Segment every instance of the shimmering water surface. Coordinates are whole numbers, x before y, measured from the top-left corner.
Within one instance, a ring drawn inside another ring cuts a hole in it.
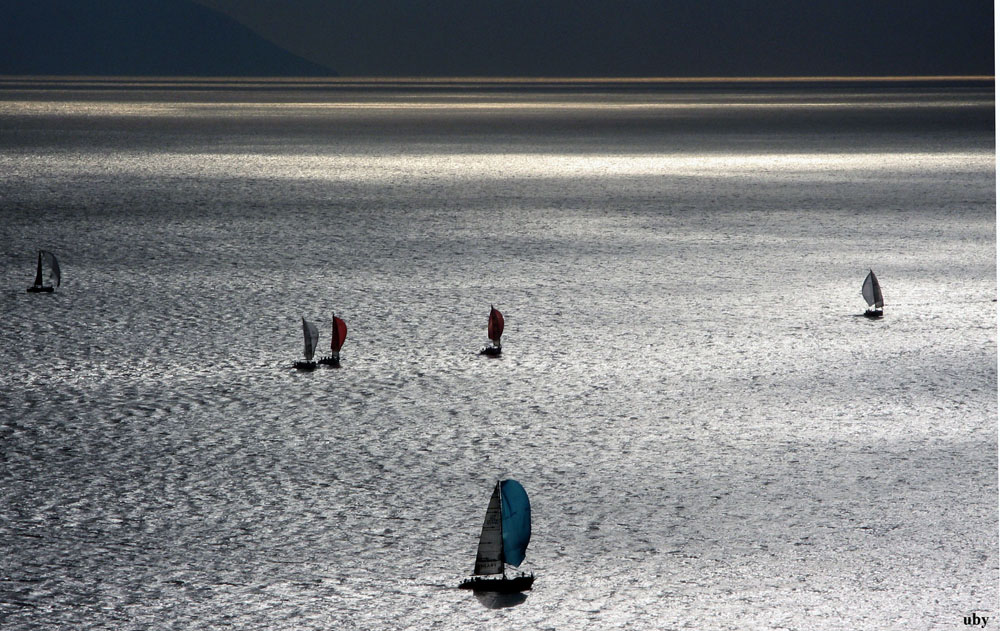
[[[932,86],[478,86],[225,84],[67,85],[0,84],[0,622],[5,629],[806,629],[956,628],[968,614],[998,615],[996,244],[993,90]],[[481,598],[453,588],[470,571],[489,493],[498,477],[520,479],[532,498],[534,529],[526,566],[539,577],[523,602]],[[331,309],[349,324],[342,369],[299,373],[302,316],[317,322],[328,345]],[[53,295],[27,295],[38,248],[56,252],[64,282]],[[870,267],[879,275],[887,301],[884,321],[864,320],[860,286]],[[502,359],[479,358],[490,303],[507,317]]]

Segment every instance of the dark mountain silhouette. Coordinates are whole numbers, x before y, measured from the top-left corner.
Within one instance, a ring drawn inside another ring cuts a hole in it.
[[[839,0],[827,3],[796,0],[382,0],[294,0],[250,3],[243,0],[198,0],[203,4],[220,9],[267,37],[308,58],[336,67],[342,75],[407,76],[754,76],[879,75],[993,75],[993,2],[989,0]]]
[[[221,76],[329,76],[337,74],[328,68],[301,58],[262,38],[227,16],[188,0],[30,0],[5,3],[0,22],[0,39],[3,43],[3,52],[0,56],[0,74],[16,75]]]

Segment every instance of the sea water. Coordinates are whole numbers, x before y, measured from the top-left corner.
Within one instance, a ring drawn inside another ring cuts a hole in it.
[[[0,618],[3,629],[816,629],[955,628],[965,616],[998,616],[996,183],[993,87],[923,84],[733,85],[200,82],[6,82],[0,86]],[[533,532],[524,566],[538,577],[526,598],[486,598],[455,588],[472,569],[480,527],[496,479],[521,481],[533,504]],[[328,349],[332,311],[348,323],[341,368],[301,372],[302,317],[315,322]],[[38,248],[57,254],[63,281],[53,294],[29,294]],[[501,358],[480,357],[491,303],[506,316]],[[870,268],[882,282],[885,319],[866,320],[860,288]]]

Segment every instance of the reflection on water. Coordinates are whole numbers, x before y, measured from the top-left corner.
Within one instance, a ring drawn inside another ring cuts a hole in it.
[[[475,598],[485,607],[489,609],[498,609],[514,607],[523,603],[527,600],[529,594],[523,593],[519,593],[507,594],[491,592],[474,592]]]
[[[887,619],[912,628],[945,628],[961,610],[991,611],[997,599],[995,170],[992,91],[900,88],[793,90],[497,90],[474,98],[498,107],[454,108],[462,93],[284,91],[69,88],[36,93],[23,86],[0,89],[0,365],[0,615],[5,629],[68,628],[553,628],[883,628]],[[540,577],[529,598],[484,596],[477,607],[456,585],[468,570],[482,521],[482,491],[506,476],[530,485],[534,525],[528,567]],[[326,323],[334,310],[350,328],[340,370],[294,371],[302,350],[301,317]],[[64,281],[52,296],[28,295],[38,248],[57,253]],[[478,357],[490,303],[506,316],[502,362]],[[885,319],[867,322],[859,288],[870,267],[877,271],[887,302]],[[325,107],[326,102],[377,103],[377,107]],[[395,108],[394,102],[434,102],[431,108]]]

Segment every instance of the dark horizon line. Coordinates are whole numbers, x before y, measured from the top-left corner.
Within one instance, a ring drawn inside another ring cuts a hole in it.
[[[185,89],[210,91],[224,89],[294,90],[333,89],[355,90],[359,89],[388,90],[407,88],[418,90],[438,90],[457,89],[484,90],[508,88],[577,90],[590,88],[620,89],[627,90],[689,88],[694,89],[771,87],[776,89],[800,87],[859,87],[872,86],[983,88],[995,84],[995,75],[791,76],[729,77],[717,76],[695,77],[579,77],[425,76],[358,76],[354,77],[276,76],[226,76],[82,75],[0,75],[0,90],[57,90],[61,89],[128,90]]]
[[[709,75],[703,76],[616,76],[598,75],[588,76],[566,75],[402,75],[313,76],[301,75],[122,75],[28,74],[0,74],[0,81],[17,80],[32,80],[48,82],[61,81],[201,81],[208,82],[265,80],[274,81],[330,83],[399,82],[562,82],[570,83],[589,82],[675,83],[680,82],[806,82],[827,81],[831,82],[866,81],[899,82],[904,81],[994,81],[996,75],[971,74],[897,75],[776,75],[742,76]]]

